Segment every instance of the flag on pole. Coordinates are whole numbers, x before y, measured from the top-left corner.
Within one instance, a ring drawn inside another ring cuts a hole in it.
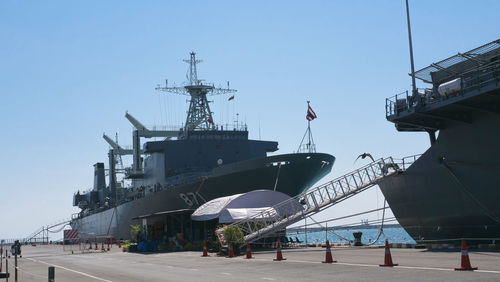
[[[227,99],[229,100],[227,101],[230,101],[234,99],[236,97],[233,95]]]
[[[313,119],[317,118],[317,116],[313,110],[310,106],[308,106],[308,109],[307,113],[306,118],[308,121],[312,121]]]

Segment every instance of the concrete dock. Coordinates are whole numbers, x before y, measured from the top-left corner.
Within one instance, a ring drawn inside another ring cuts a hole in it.
[[[400,266],[385,268],[377,266],[383,262],[384,249],[374,248],[332,248],[333,257],[339,262],[330,264],[321,263],[325,258],[325,248],[282,249],[286,261],[272,261],[276,256],[275,250],[253,252],[255,258],[249,260],[241,256],[233,258],[218,257],[213,254],[209,257],[200,257],[201,252],[183,252],[146,254],[140,253],[124,253],[116,245],[108,252],[94,251],[90,253],[64,252],[62,246],[22,246],[23,257],[19,259],[19,281],[47,281],[48,266],[54,266],[56,281],[179,281],[352,281],[469,281],[473,280],[488,281],[500,281],[500,251],[470,251],[469,255],[473,266],[478,266],[479,270],[472,272],[459,272],[454,270],[460,263],[460,251],[433,251],[414,249],[391,249],[393,261]],[[9,259],[10,281],[14,281],[14,258]],[[5,271],[5,261],[3,261],[3,271]]]

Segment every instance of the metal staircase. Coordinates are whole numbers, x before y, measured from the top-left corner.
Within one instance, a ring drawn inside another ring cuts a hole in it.
[[[251,217],[234,223],[229,226],[237,226],[243,233],[245,242],[253,242],[266,235],[283,229],[287,226],[307,217],[319,212],[353,196],[377,184],[379,180],[385,177],[402,171],[408,163],[403,161],[396,163],[392,157],[377,160],[354,171],[337,178],[325,184],[310,189],[286,201],[280,203],[262,212]]]

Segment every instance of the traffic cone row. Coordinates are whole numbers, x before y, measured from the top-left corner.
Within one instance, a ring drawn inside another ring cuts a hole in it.
[[[276,259],[273,260],[276,261],[286,260],[286,258],[283,258],[281,250],[281,246],[279,240],[277,243],[277,254]]]
[[[322,261],[322,263],[332,263],[337,262],[336,260],[334,261],[332,257],[331,251],[330,244],[328,240],[326,240],[326,250],[325,261]]]
[[[203,253],[202,257],[206,257],[210,256],[208,254],[207,248],[206,241],[203,241]]]
[[[472,267],[470,261],[467,248],[466,243],[464,239],[462,239],[461,256],[461,266],[454,269],[457,271],[464,271],[477,270],[479,267]],[[381,267],[389,267],[398,266],[398,264],[393,263],[388,240],[385,241],[384,256],[384,264],[378,265]],[[322,263],[334,263],[338,261],[332,259],[331,248],[330,244],[328,240],[326,240],[326,248],[325,261],[322,261]],[[279,261],[286,260],[283,256],[281,249],[281,245],[278,240],[276,248],[277,252],[275,261]],[[229,243],[228,252],[227,258],[233,258],[234,256],[233,246],[232,243]],[[254,258],[252,256],[250,245],[251,244],[247,243],[246,254],[246,259]],[[206,241],[203,244],[203,253],[202,257],[209,256],[207,252]]]
[[[250,245],[251,244],[247,243],[246,252],[246,259],[251,259],[252,257]]]
[[[476,270],[479,268],[477,267],[472,267],[470,261],[467,248],[466,243],[464,239],[462,239],[461,254],[461,266],[457,268],[454,269],[457,271],[463,271],[472,270]]]
[[[234,256],[233,247],[232,243],[229,243],[228,252],[228,256],[225,258],[233,258]]]
[[[391,256],[389,244],[387,239],[385,242],[385,249],[384,264],[380,264],[379,266],[384,267],[391,267],[396,266],[399,264],[394,264],[392,260],[392,256]]]

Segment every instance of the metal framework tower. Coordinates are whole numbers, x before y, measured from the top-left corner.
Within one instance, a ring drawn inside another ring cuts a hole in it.
[[[300,153],[316,153],[316,146],[314,142],[312,133],[310,125],[311,120],[308,120],[308,126],[304,135],[299,145],[297,152]],[[304,143],[305,138],[307,135],[307,143]],[[308,107],[309,108],[310,101],[307,101]]]
[[[157,87],[156,90],[191,96],[190,104],[186,120],[184,131],[187,133],[193,130],[214,130],[216,129],[209,105],[210,102],[207,99],[207,95],[213,95],[233,93],[238,90],[230,89],[228,84],[228,88],[217,88],[212,85],[207,85],[202,83],[202,80],[199,80],[197,74],[197,63],[203,62],[201,60],[197,60],[194,52],[190,52],[190,60],[182,60],[185,62],[189,63],[189,80],[188,85],[181,87],[168,87],[168,79],[166,82],[165,87]]]

